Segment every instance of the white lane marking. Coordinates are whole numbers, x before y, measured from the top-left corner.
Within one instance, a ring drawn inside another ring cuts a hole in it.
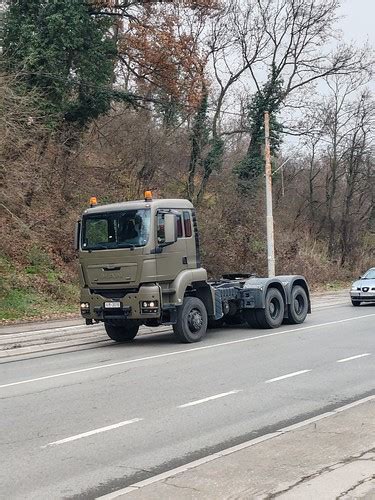
[[[304,427],[310,424],[340,413],[360,405],[371,401],[375,401],[375,395],[373,395],[356,401],[333,410],[316,416],[280,429],[275,432],[267,434],[221,451],[207,456],[184,465],[133,484],[117,491],[99,497],[95,500],[113,500],[118,498],[123,495],[136,491],[144,487],[169,478],[220,458],[234,453],[241,450],[249,448],[262,442],[270,440],[299,428]]]
[[[140,418],[136,418],[134,419],[125,421],[104,427],[96,429],[83,433],[53,442],[47,444],[40,448],[46,448],[51,446],[58,445],[73,441],[87,437],[97,434],[115,429],[134,423],[144,420]]]
[[[356,355],[351,357],[345,358],[338,360],[337,359],[337,363],[341,363],[357,359],[364,357],[369,356],[372,354],[370,353],[364,353],[362,354]]]
[[[228,392],[219,394],[202,399],[193,401],[182,405],[178,406],[178,408],[183,408],[193,406],[213,400],[221,398],[229,395],[238,393],[242,391],[243,390],[233,390]]]
[[[313,325],[286,330],[276,331],[272,333],[230,341],[204,346],[166,353],[138,358],[85,368],[36,378],[23,380],[6,384],[0,385],[0,389],[13,386],[57,378],[70,375],[104,369],[122,365],[162,358],[172,356],[186,354],[192,352],[200,351],[230,345],[283,335],[283,334],[294,333],[299,333],[303,331],[339,324],[356,320],[360,320],[375,316],[375,313],[366,315],[359,316]]]
[[[308,370],[303,370],[291,373],[281,376],[267,380],[265,383],[270,383],[285,379],[297,376],[311,371],[311,369],[306,369]]]

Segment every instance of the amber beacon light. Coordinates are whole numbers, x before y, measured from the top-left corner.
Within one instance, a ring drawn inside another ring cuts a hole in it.
[[[90,198],[90,207],[96,206],[97,204],[97,198],[94,196]]]
[[[144,193],[144,197],[145,201],[152,201],[152,191],[148,190],[147,189]]]

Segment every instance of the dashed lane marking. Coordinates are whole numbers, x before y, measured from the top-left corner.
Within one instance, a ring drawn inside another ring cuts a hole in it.
[[[65,443],[74,441],[100,433],[105,432],[112,430],[134,423],[144,420],[140,418],[136,418],[134,419],[121,422],[111,425],[99,428],[86,432],[56,441],[50,443],[46,445],[42,446],[42,448],[45,448],[57,445],[60,445]]]
[[[303,370],[291,373],[274,378],[265,381],[265,383],[271,383],[282,380],[300,375],[312,371],[309,369],[305,370]]]
[[[337,363],[341,363],[357,359],[364,357],[370,356],[372,354],[370,353],[364,353],[362,354],[356,355],[351,357],[345,358],[338,360],[337,359]]]
[[[180,408],[184,408],[197,405],[200,404],[213,400],[225,397],[234,394],[241,392],[243,390],[233,390],[228,392],[215,395],[202,399],[183,404],[177,407]]]

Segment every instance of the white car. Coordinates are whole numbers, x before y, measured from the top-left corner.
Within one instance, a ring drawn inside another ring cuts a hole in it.
[[[352,284],[350,293],[351,299],[353,306],[359,306],[363,302],[375,302],[375,267],[368,270],[365,274]]]

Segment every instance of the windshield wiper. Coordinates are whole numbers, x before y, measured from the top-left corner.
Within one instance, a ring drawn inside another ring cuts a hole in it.
[[[91,251],[101,249],[107,249],[112,248],[105,245],[95,245],[94,247],[86,248],[87,250]]]
[[[133,251],[135,247],[136,249],[136,245],[132,244],[118,244],[114,246],[112,245],[114,244],[110,244],[110,246],[106,245],[100,245],[100,244],[92,247],[86,248],[84,249],[89,251],[91,251],[90,252],[101,249],[110,249],[129,248]]]
[[[133,244],[120,244],[122,243],[118,244],[118,248],[127,248],[134,249],[135,247],[135,245]]]

